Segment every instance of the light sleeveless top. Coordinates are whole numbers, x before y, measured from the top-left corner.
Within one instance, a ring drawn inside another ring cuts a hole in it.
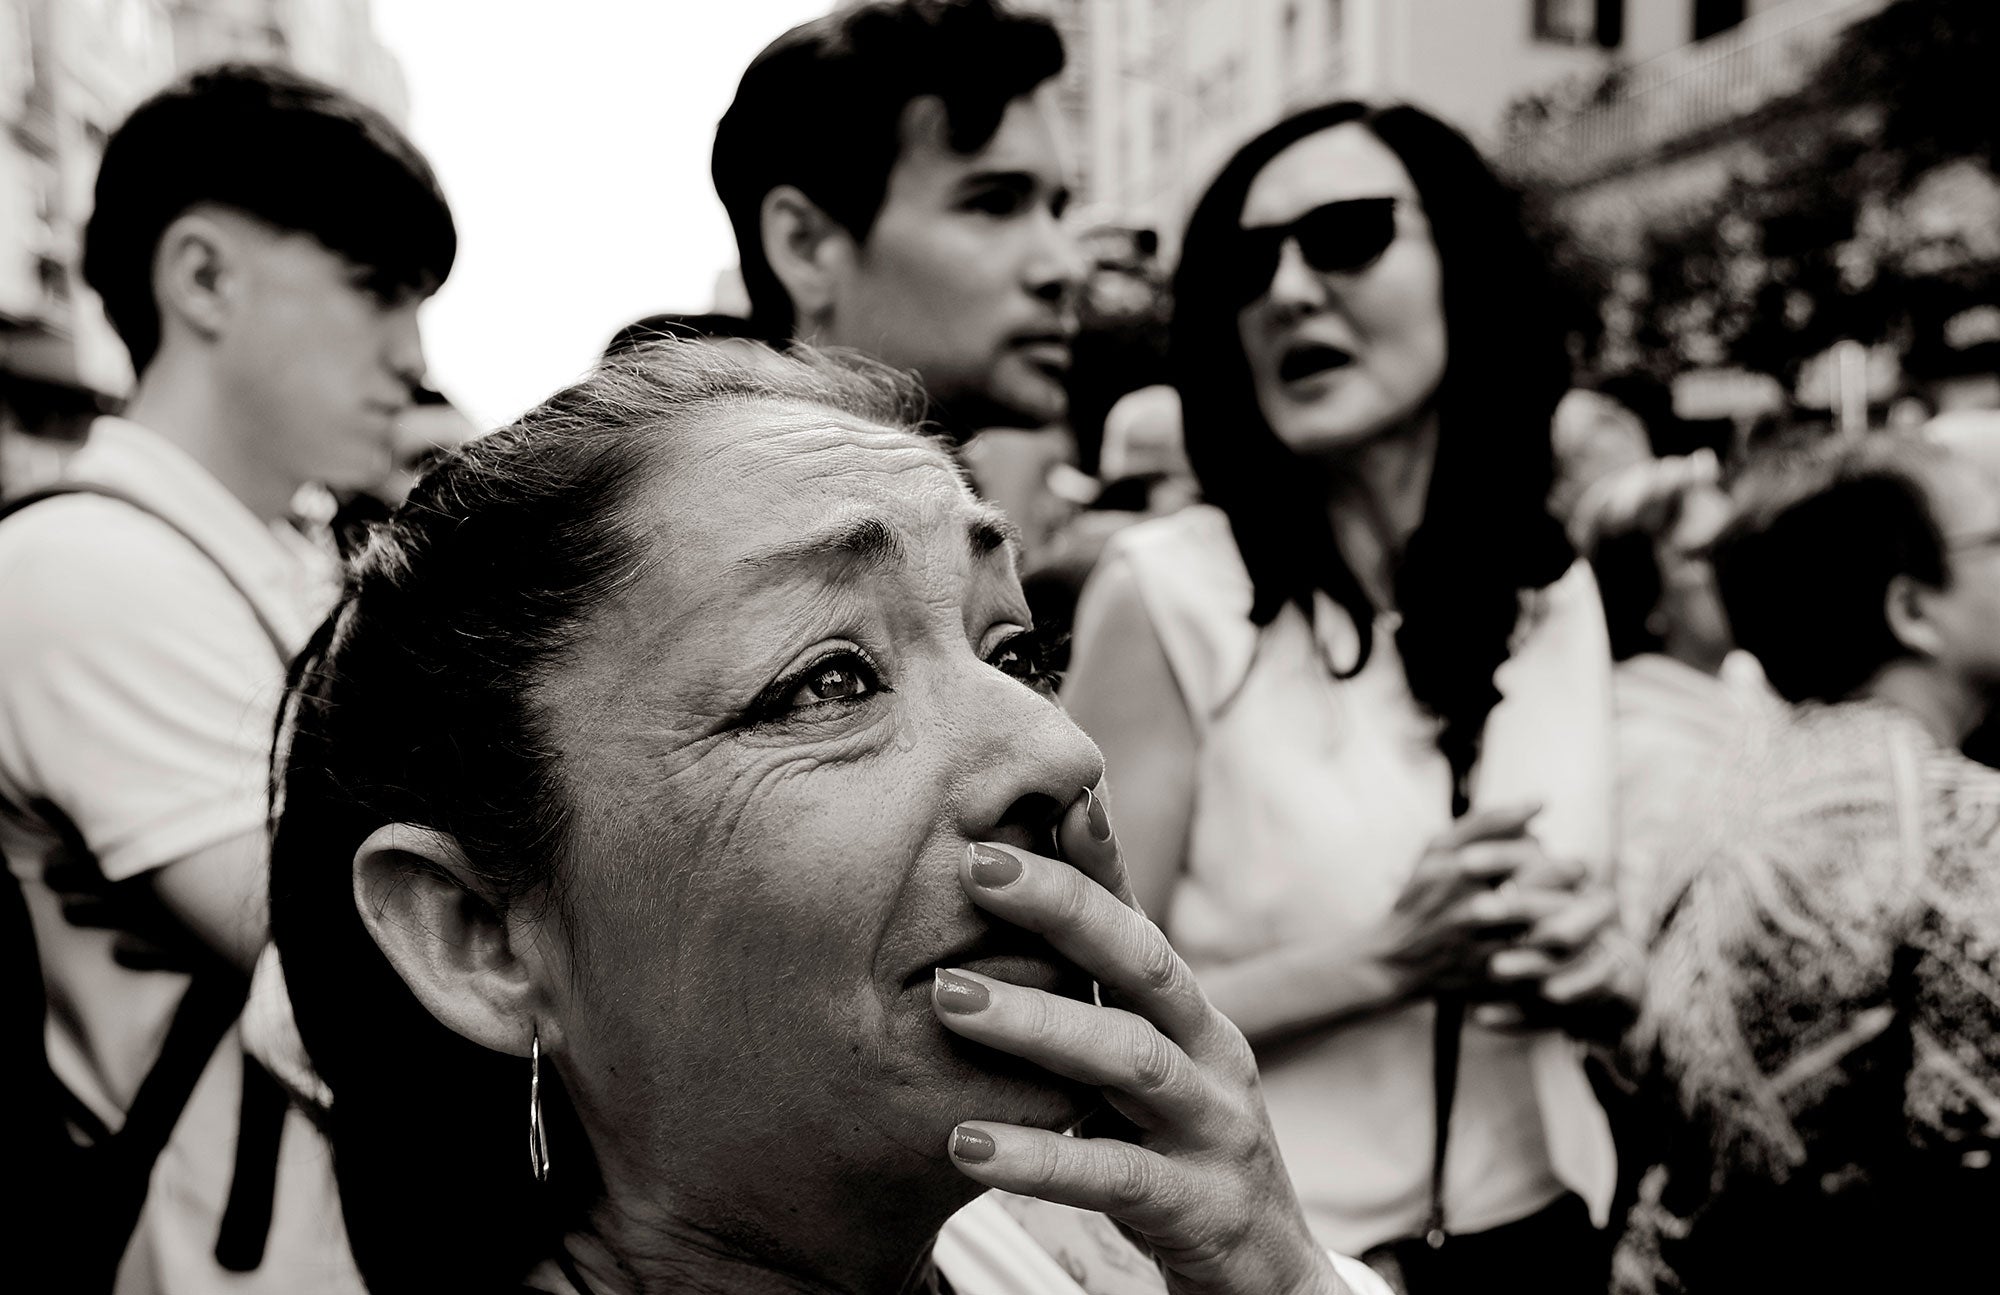
[[[1253,590],[1224,514],[1204,505],[1129,528],[1113,540],[1104,563],[1127,566],[1186,703],[1199,743],[1185,869],[1165,912],[1164,929],[1197,973],[1302,939],[1370,931],[1386,917],[1428,842],[1451,824],[1452,775],[1435,742],[1437,725],[1411,697],[1394,640],[1394,616],[1378,616],[1370,662],[1355,678],[1337,679],[1324,662],[1355,660],[1354,622],[1323,595],[1312,623],[1293,605],[1261,632],[1248,620]],[[1310,1222],[1323,1245],[1352,1254],[1424,1229],[1433,1149],[1432,1004],[1421,1001],[1260,1051],[1268,1111]],[[1474,807],[1536,801],[1545,806],[1530,828],[1548,852],[1608,871],[1613,817],[1610,657],[1595,585],[1581,562],[1548,589],[1526,597],[1512,653],[1495,678],[1503,699],[1489,717],[1470,789]],[[1446,1227],[1472,1233],[1526,1217],[1572,1188],[1603,1222],[1615,1174],[1609,1132],[1571,1042],[1556,1034],[1507,1035],[1467,1024],[1445,1178]]]

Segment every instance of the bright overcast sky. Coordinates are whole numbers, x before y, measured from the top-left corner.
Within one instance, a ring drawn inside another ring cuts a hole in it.
[[[403,65],[411,96],[410,134],[435,166],[457,219],[461,245],[453,275],[422,315],[432,382],[483,427],[506,422],[583,371],[617,327],[646,313],[708,309],[718,273],[735,264],[733,240],[707,174],[714,128],[750,58],[779,33],[832,7],[827,0],[376,0],[375,28]]]

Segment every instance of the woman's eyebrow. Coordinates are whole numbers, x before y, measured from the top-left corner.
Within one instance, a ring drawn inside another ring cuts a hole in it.
[[[1019,527],[1003,512],[990,506],[981,506],[968,523],[967,536],[971,554],[975,560],[983,558],[995,551],[1011,545],[1018,549],[1020,537]]]
[[[893,528],[879,517],[865,516],[847,521],[797,540],[789,541],[756,551],[736,560],[733,567],[762,571],[830,557],[861,562],[870,565],[885,565],[900,560],[904,554],[904,546]]]
[[[760,574],[806,563],[829,560],[873,566],[893,565],[905,558],[906,547],[893,526],[881,517],[865,516],[849,519],[804,537],[760,549],[735,560],[731,567]],[[1019,545],[1019,529],[1001,510],[982,504],[967,519],[965,532],[968,551],[977,561],[999,550]]]

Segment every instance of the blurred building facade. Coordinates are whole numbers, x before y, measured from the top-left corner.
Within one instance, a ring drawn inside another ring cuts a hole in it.
[[[1459,125],[1489,150],[1519,131],[1519,116],[1565,117],[1569,99],[1587,99],[1623,69],[1635,69],[1748,24],[1799,0],[1080,0],[1084,53],[1089,63],[1085,194],[1104,218],[1150,225],[1170,240],[1215,170],[1239,143],[1296,107],[1340,97],[1403,99],[1423,105]]]
[[[79,271],[81,231],[89,215],[98,161],[109,134],[132,107],[180,73],[230,58],[280,62],[345,89],[402,123],[407,117],[407,90],[399,65],[373,32],[370,0],[0,0],[0,432],[61,433],[98,408],[122,398],[132,381],[129,362]],[[10,454],[30,453],[12,436]]]

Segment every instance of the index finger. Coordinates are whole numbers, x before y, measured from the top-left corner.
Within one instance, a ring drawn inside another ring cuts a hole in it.
[[[1103,798],[1092,788],[1086,787],[1059,820],[1056,834],[1059,857],[1079,870],[1135,911],[1143,911],[1132,889]]]
[[[1113,1002],[1149,1020],[1171,1040],[1192,1052],[1207,1038],[1216,1015],[1189,970],[1158,927],[1073,866],[1007,845],[983,842],[972,844],[960,869],[961,886],[980,909],[1043,937],[1060,954],[1100,984],[1107,1005]]]

